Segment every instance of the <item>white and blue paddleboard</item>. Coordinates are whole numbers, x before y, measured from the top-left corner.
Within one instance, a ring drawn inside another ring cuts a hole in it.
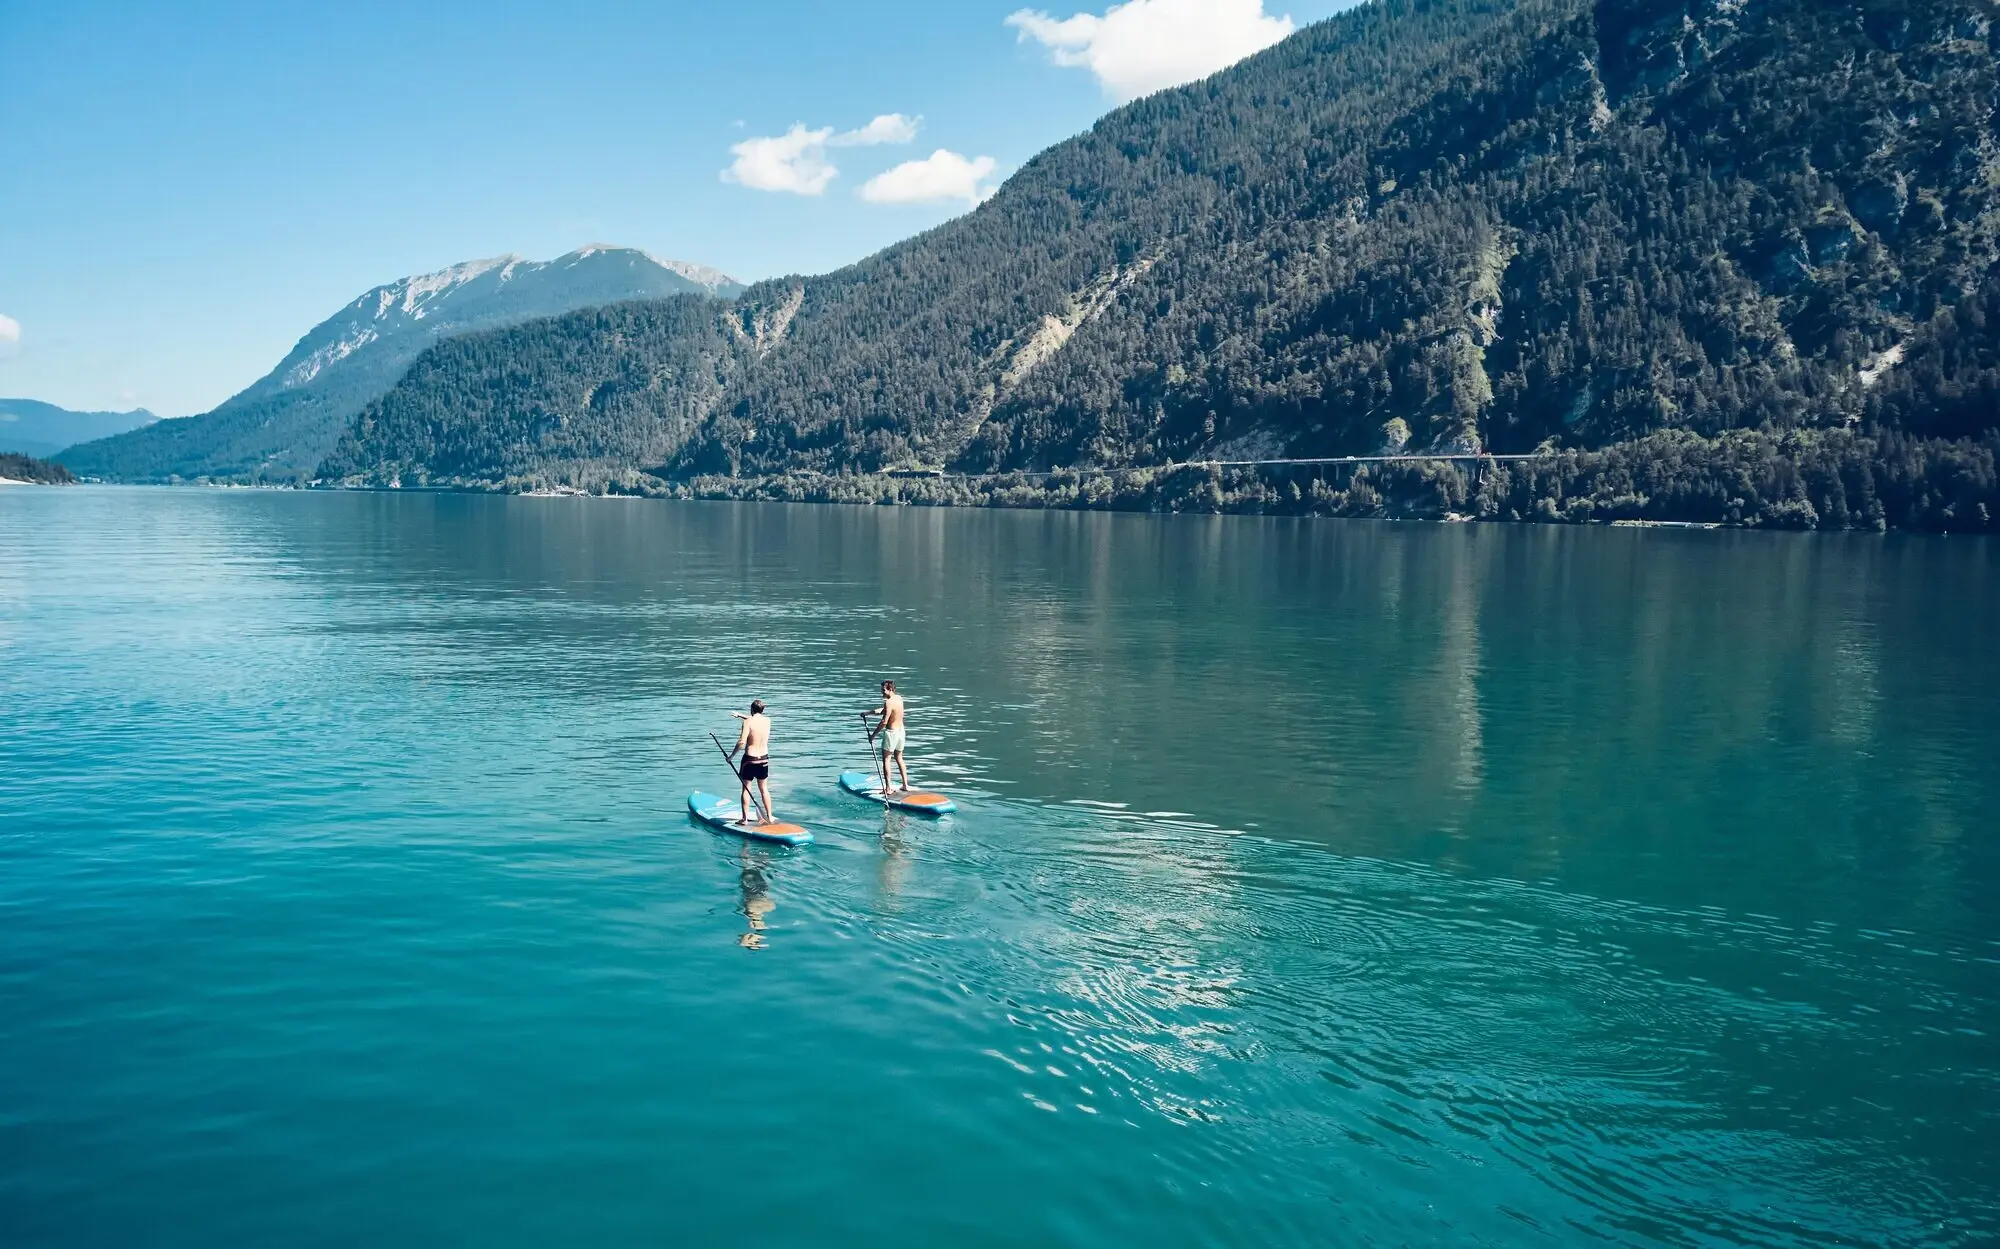
[[[853,771],[840,773],[839,781],[844,790],[890,808],[930,816],[941,816],[956,811],[955,804],[945,795],[922,791],[900,791],[886,794],[876,774]]]
[[[800,825],[785,822],[746,824],[741,821],[741,800],[727,799],[698,791],[689,795],[688,808],[692,817],[715,830],[744,838],[793,846],[802,846],[813,843],[813,835]]]

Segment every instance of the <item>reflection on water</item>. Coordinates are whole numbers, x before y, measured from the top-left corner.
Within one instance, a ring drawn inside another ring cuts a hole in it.
[[[765,932],[771,927],[770,917],[777,907],[770,894],[769,869],[771,865],[771,852],[746,844],[741,853],[739,875],[741,898],[739,912],[748,926],[737,942],[745,950],[761,950],[766,948]]]
[[[766,1238],[835,1245],[1494,1243],[1962,1244],[2000,1235],[1999,918],[1995,547],[1983,541],[463,498],[89,490],[0,497],[0,1047],[0,1151],[0,1221],[11,1244],[230,1243],[444,1239],[492,1244],[681,1242],[740,1237],[747,1209]],[[821,837],[798,852],[717,837],[684,818],[687,790],[729,791],[704,729],[752,693],[778,713],[777,801]],[[884,811],[835,788],[837,771],[871,763],[852,714],[887,676],[910,698],[912,771],[962,804],[943,824]]]
[[[904,891],[918,850],[910,836],[912,819],[908,814],[886,809],[883,814],[883,827],[879,843],[881,852],[877,868],[877,890],[878,906],[887,912],[894,908],[896,898]]]

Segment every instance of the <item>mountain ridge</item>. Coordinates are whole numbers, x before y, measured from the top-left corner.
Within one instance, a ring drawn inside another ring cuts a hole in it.
[[[513,254],[468,261],[374,286],[307,332],[272,370],[210,412],[63,451],[64,463],[81,474],[126,480],[216,479],[242,481],[294,481],[323,460],[353,416],[370,400],[389,390],[422,350],[451,335],[501,327],[586,306],[687,293],[733,294],[741,285],[715,270],[686,262],[661,260],[642,250],[593,244],[547,261],[530,261]]]
[[[40,401],[21,398],[0,398],[0,450],[44,460],[75,444],[112,436],[156,422],[160,417],[142,407],[123,412],[71,410]]]

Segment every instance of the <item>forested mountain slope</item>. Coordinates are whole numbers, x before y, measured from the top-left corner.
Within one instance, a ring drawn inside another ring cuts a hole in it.
[[[289,481],[312,472],[365,404],[389,390],[425,348],[452,336],[630,299],[667,297],[685,293],[732,295],[742,288],[724,274],[686,263],[659,259],[637,249],[591,246],[542,263],[511,255],[460,264],[438,272],[405,278],[370,290],[309,332],[269,374],[206,415],[168,422],[66,451],[62,460],[78,472],[123,480],[216,479],[239,481]]]
[[[551,321],[450,339],[422,355],[396,389],[368,406],[319,471],[327,478],[365,477],[386,485],[413,486],[472,481],[533,486],[556,465],[563,480],[606,480],[636,466],[659,466],[709,413],[740,366],[741,343],[725,329],[726,303],[691,295],[580,311]]]
[[[916,463],[974,470],[1413,449],[1603,447],[1663,431],[1869,429],[1959,439],[1993,428],[2000,380],[2000,135],[1995,132],[1996,34],[1987,0],[1384,0],[1314,27],[1212,79],[1136,102],[1032,161],[977,211],[833,275],[761,284],[721,321],[739,348],[711,411],[665,466],[670,475],[843,471]],[[518,374],[503,409],[549,402],[576,381],[537,366]],[[363,438],[336,467],[365,475],[372,452]],[[458,462],[460,479],[498,479],[501,466]],[[588,443],[589,413],[574,412],[567,446]]]

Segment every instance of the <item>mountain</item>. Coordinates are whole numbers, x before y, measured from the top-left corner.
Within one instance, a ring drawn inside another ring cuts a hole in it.
[[[385,464],[423,476],[426,433],[512,421],[489,460],[460,456],[428,475],[461,483],[599,481],[631,435],[599,436],[598,386],[651,396],[657,425],[625,465],[678,479],[826,474],[925,464],[972,472],[1424,450],[1565,451],[1570,468],[1520,471],[1485,503],[1499,514],[1719,519],[1989,526],[2000,409],[2000,38],[1988,0],[1378,0],[1316,26],[1206,81],[1140,100],[1032,160],[976,211],[837,273],[763,283],[710,312],[732,345],[719,388],[679,389],[674,346],[591,348],[604,325],[556,317],[511,332],[523,368],[496,375],[487,347],[445,346],[362,424],[324,468],[332,479],[380,480]],[[1600,491],[1604,507],[1569,507],[1567,491]],[[1917,501],[1901,514],[1882,503],[1890,485]],[[1437,496],[1454,506],[1473,502],[1463,482]],[[1374,489],[1328,506],[1373,506]],[[689,402],[707,411],[682,435]]]
[[[208,414],[161,424],[66,451],[62,461],[78,473],[124,480],[211,479],[286,482],[315,467],[364,405],[388,390],[423,350],[449,336],[510,325],[587,306],[689,293],[733,295],[741,285],[713,269],[657,258],[637,249],[590,246],[548,262],[530,262],[513,255],[466,263],[381,286],[363,295],[308,333],[270,373]]]
[[[511,487],[538,485],[551,462],[563,465],[563,481],[604,480],[664,462],[712,410],[746,359],[746,345],[721,301],[691,295],[580,311],[552,321],[452,339],[422,354],[394,390],[367,407],[319,471],[323,478],[365,477],[395,487],[479,481]],[[528,389],[518,385],[524,376],[539,379]]]
[[[75,444],[116,435],[151,424],[159,418],[149,411],[138,409],[126,412],[74,411],[33,400],[0,398],[0,451],[45,458]]]

